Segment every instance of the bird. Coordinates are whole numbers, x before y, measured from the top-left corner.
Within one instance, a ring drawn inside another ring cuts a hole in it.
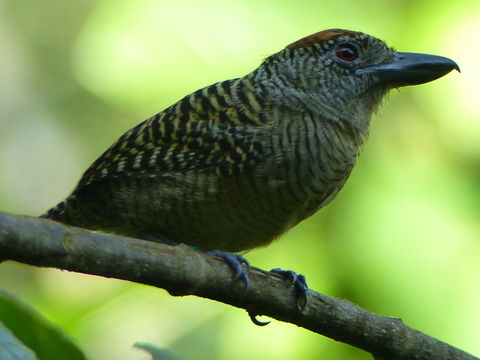
[[[371,119],[389,90],[404,86],[422,84],[436,79],[459,67],[454,61],[440,56],[396,51],[381,40],[365,33],[342,29],[328,29],[304,37],[265,59],[256,69],[242,77],[215,83],[196,91],[127,131],[102,154],[85,172],[71,195],[40,217],[79,227],[153,241],[184,244],[224,257],[234,268],[245,261],[238,254],[270,243],[282,234],[329,203],[343,187],[351,172],[368,132]]]

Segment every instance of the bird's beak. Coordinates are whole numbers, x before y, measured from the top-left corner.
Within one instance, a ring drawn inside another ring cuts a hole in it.
[[[396,52],[393,57],[391,62],[383,64],[357,69],[355,73],[359,75],[366,74],[373,74],[379,84],[395,87],[420,84],[432,81],[445,75],[454,69],[460,72],[459,66],[455,62],[448,58],[439,56],[418,53]]]

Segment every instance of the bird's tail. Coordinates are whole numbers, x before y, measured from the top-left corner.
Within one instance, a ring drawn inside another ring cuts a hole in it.
[[[56,221],[68,223],[68,218],[67,214],[66,209],[73,204],[76,200],[76,196],[74,195],[70,195],[69,197],[55,206],[50,209],[45,213],[40,216],[40,218],[44,218],[54,220]]]

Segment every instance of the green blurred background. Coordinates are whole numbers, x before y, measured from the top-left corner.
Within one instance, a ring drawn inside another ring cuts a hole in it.
[[[345,0],[341,1],[233,0],[180,1],[166,0],[2,0],[0,4],[0,211],[18,214],[38,215],[70,193],[86,167],[124,131],[198,88],[223,79],[239,77],[254,69],[262,59],[301,37],[333,26],[362,31],[383,39],[401,51],[424,52],[447,56],[457,61],[463,71],[428,84],[393,92],[373,121],[370,137],[344,190],[333,203],[265,249],[256,250],[246,255],[253,265],[266,269],[277,267],[292,269],[305,274],[312,288],[331,296],[343,297],[379,314],[402,318],[408,325],[473,353],[480,354],[480,201],[480,2],[476,0],[450,1],[428,0]],[[0,288],[13,292],[71,334],[91,359],[147,359],[148,355],[131,347],[135,341],[149,342],[169,349],[186,359],[371,359],[366,353],[279,321],[262,328],[252,325],[245,312],[222,304],[193,297],[173,298],[162,290],[110,279],[8,263],[0,264]]]

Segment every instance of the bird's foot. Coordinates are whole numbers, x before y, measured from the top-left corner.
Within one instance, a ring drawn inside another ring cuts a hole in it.
[[[212,250],[206,252],[207,254],[218,257],[222,258],[229,266],[232,270],[234,274],[234,281],[239,280],[243,282],[244,286],[244,291],[248,290],[249,282],[249,278],[247,272],[250,266],[248,261],[240,255],[224,251],[218,250]]]
[[[297,305],[300,311],[306,307],[308,299],[307,295],[308,291],[308,287],[305,276],[301,274],[298,274],[293,271],[289,270],[284,270],[279,268],[275,268],[270,271],[279,274],[286,280],[290,281],[290,286],[294,287],[297,297]]]
[[[305,276],[301,274],[298,274],[293,271],[289,270],[284,270],[279,268],[275,268],[269,271],[279,274],[286,280],[294,287],[296,293],[298,310],[302,311],[306,307],[308,299],[307,292],[308,294],[308,287]],[[255,325],[262,326],[268,325],[271,321],[264,322],[257,319],[257,314],[248,311],[249,316],[251,320]]]

